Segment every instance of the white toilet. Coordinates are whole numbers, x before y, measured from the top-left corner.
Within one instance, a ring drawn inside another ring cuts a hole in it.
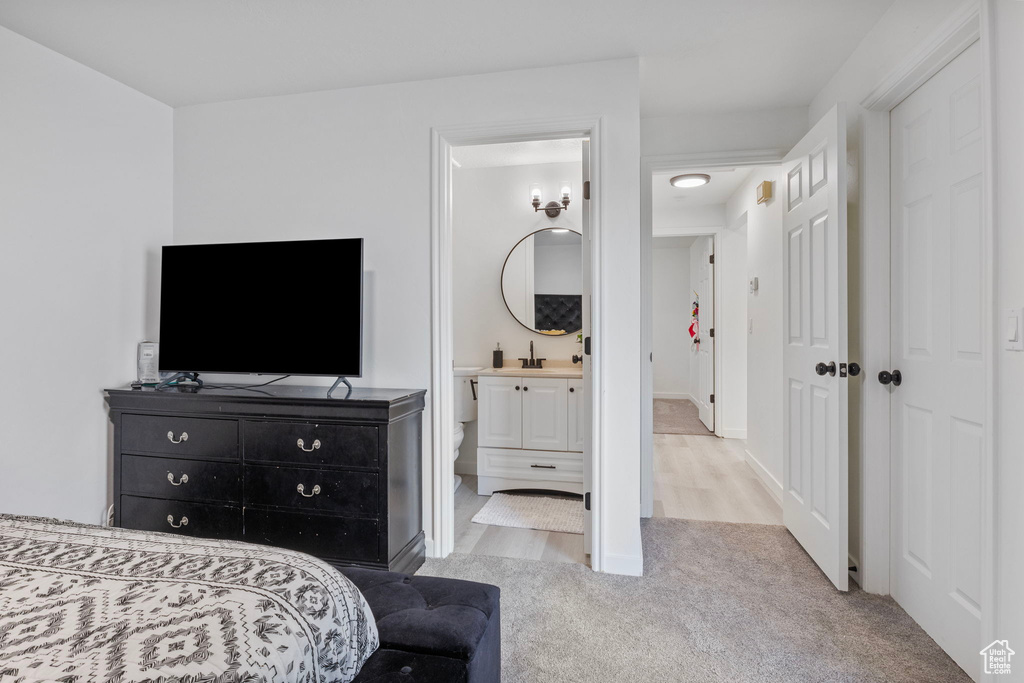
[[[459,450],[465,436],[464,427],[465,423],[477,420],[478,414],[476,390],[477,374],[481,367],[454,367],[454,376],[455,397],[454,402],[453,447],[453,461],[459,457]],[[461,485],[462,479],[459,475],[455,475],[453,491]]]

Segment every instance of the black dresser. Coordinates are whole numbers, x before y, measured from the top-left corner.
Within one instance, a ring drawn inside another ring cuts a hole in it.
[[[344,387],[327,399],[325,387],[279,385],[248,389],[186,388],[107,390],[107,401],[114,430],[114,526],[271,545],[309,553],[338,566],[354,565],[414,573],[425,557],[422,511],[421,442],[425,390],[354,389],[346,395]]]

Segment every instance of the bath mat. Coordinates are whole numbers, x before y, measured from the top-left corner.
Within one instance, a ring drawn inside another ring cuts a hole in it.
[[[481,524],[579,534],[583,534],[584,505],[581,499],[495,493],[479,512],[473,517],[472,521]]]

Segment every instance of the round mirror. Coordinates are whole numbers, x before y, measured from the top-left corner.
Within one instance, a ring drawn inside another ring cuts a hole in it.
[[[520,240],[508,254],[501,274],[501,289],[506,306],[515,319],[525,327],[540,334],[559,336],[578,333],[582,327],[582,237],[580,233],[564,228],[548,228],[533,233]]]

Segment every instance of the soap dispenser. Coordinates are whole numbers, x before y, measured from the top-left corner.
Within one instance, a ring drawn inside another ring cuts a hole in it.
[[[492,367],[498,369],[503,368],[503,352],[500,347],[500,343],[497,343],[496,348],[493,353]]]

